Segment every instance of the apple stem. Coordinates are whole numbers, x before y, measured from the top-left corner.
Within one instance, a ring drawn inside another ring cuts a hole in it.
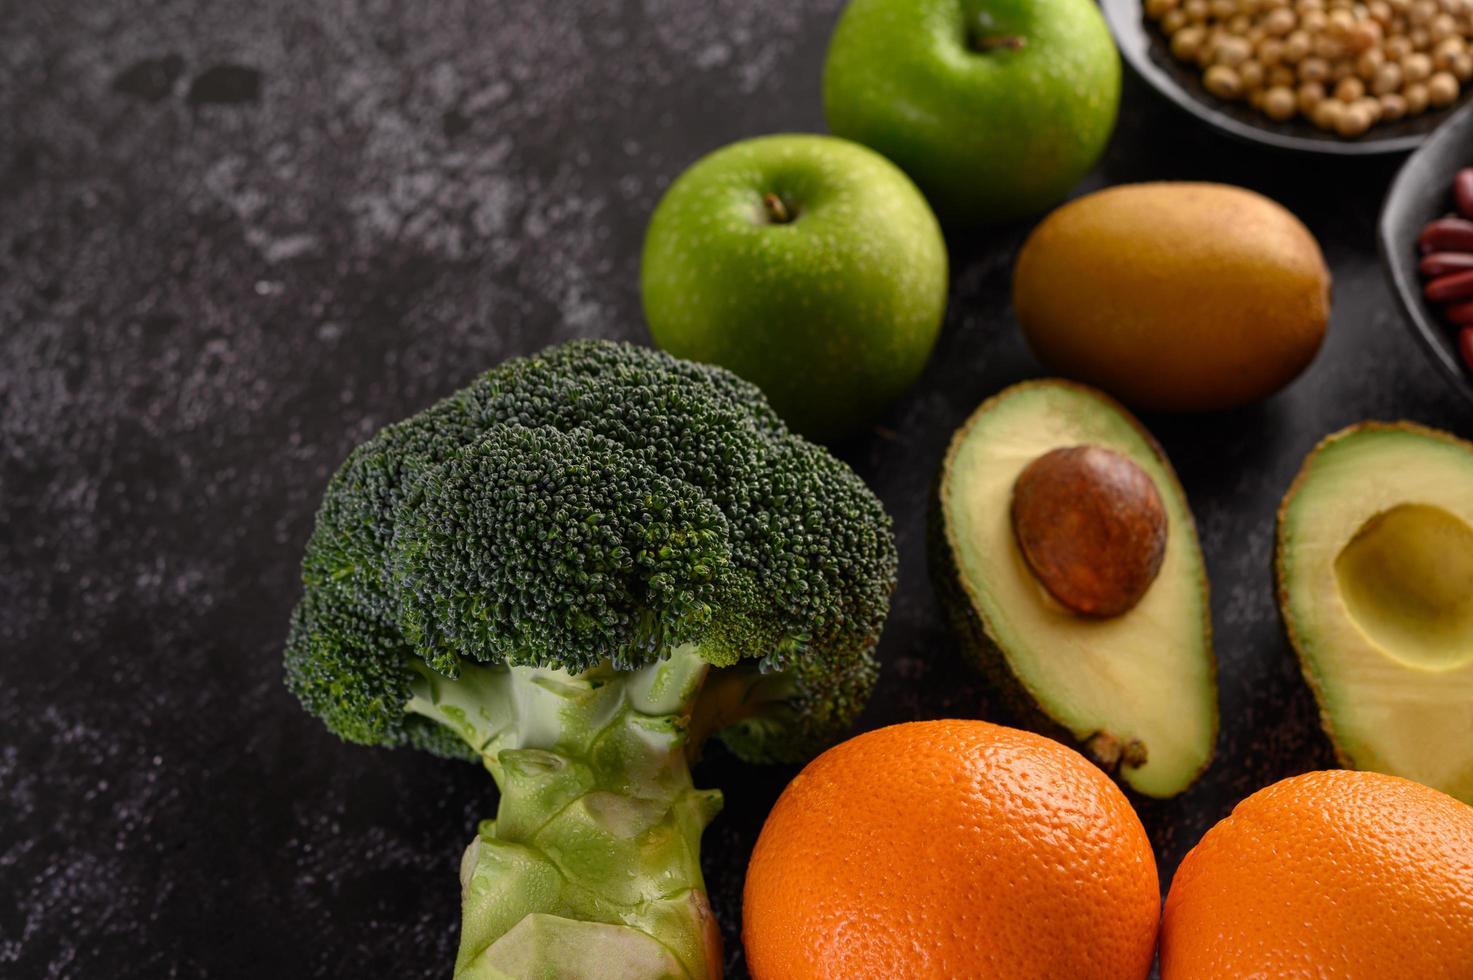
[[[784,224],[793,220],[793,216],[785,202],[776,193],[768,192],[763,195],[763,204],[770,219],[773,223]]]
[[[980,53],[1001,49],[1012,50],[1021,50],[1027,46],[1027,41],[1025,37],[1014,35],[1002,35],[988,36],[974,35],[971,42],[972,49]]]

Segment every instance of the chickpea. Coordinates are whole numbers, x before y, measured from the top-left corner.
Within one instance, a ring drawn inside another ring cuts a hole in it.
[[[1473,84],[1473,0],[1142,0],[1147,14],[1165,30],[1173,56],[1202,68],[1202,84],[1218,98],[1243,101],[1279,123],[1302,114],[1317,127],[1350,139],[1361,135],[1379,121],[1400,119],[1456,101],[1462,83]]]
[[[1206,36],[1195,54],[1195,60],[1198,66],[1204,70],[1215,62],[1215,57],[1217,46],[1221,38],[1221,32],[1215,28],[1209,30]]]
[[[1403,75],[1401,67],[1393,63],[1381,64],[1371,81],[1370,89],[1375,95],[1379,96],[1399,91],[1403,82]]]
[[[1172,35],[1170,43],[1172,54],[1179,59],[1188,60],[1194,57],[1204,38],[1205,33],[1201,27],[1193,25],[1178,31]]]
[[[1296,77],[1294,71],[1286,66],[1280,65],[1268,70],[1265,77],[1266,84],[1271,87],[1278,86],[1290,87],[1296,84]]]
[[[1330,130],[1336,129],[1339,118],[1345,107],[1344,103],[1333,99],[1325,99],[1316,105],[1310,116],[1312,123],[1321,129]]]
[[[1440,71],[1433,74],[1427,83],[1427,100],[1429,105],[1435,107],[1444,107],[1455,101],[1458,95],[1459,85],[1457,78],[1449,72]]]
[[[1454,59],[1459,55],[1466,52],[1467,48],[1466,43],[1460,38],[1449,37],[1444,39],[1434,47],[1432,54],[1432,62],[1435,67],[1444,69],[1448,68]]]
[[[1318,82],[1306,82],[1299,86],[1296,94],[1297,104],[1301,112],[1307,116],[1311,116],[1316,106],[1326,98],[1326,92],[1324,86]]]
[[[1248,60],[1252,53],[1251,47],[1245,39],[1230,34],[1223,37],[1218,41],[1214,55],[1214,60],[1216,64],[1235,68]]]
[[[1336,134],[1346,138],[1353,138],[1363,134],[1371,127],[1372,119],[1364,106],[1358,103],[1353,105],[1346,106],[1337,116],[1333,124]]]
[[[1426,82],[1417,82],[1407,86],[1403,91],[1403,97],[1406,103],[1408,115],[1415,116],[1425,111],[1428,105],[1429,95]]]
[[[1384,56],[1387,60],[1400,62],[1408,56],[1414,53],[1408,40],[1403,36],[1391,36],[1384,44],[1382,48]]]
[[[1372,49],[1382,41],[1382,31],[1380,25],[1372,20],[1362,20],[1354,24],[1346,33],[1344,39],[1345,47],[1355,53],[1365,52]]]
[[[1266,34],[1272,36],[1279,37],[1289,34],[1296,26],[1298,21],[1294,13],[1286,8],[1279,8],[1272,11],[1262,19],[1261,24]]]
[[[1330,65],[1323,59],[1318,57],[1307,57],[1298,64],[1298,75],[1301,81],[1323,81],[1330,77]]]
[[[1457,33],[1457,22],[1452,16],[1446,13],[1439,13],[1432,20],[1428,26],[1428,31],[1434,43],[1453,38]]]
[[[1402,59],[1401,65],[1405,81],[1411,83],[1424,81],[1432,75],[1433,67],[1431,58],[1423,53],[1415,52]]]
[[[1340,60],[1345,54],[1345,45],[1342,41],[1327,35],[1322,35],[1314,39],[1312,49],[1314,55],[1332,63]]]
[[[1228,100],[1232,100],[1241,96],[1243,88],[1239,75],[1230,67],[1220,64],[1216,64],[1209,68],[1205,74],[1203,80],[1205,87],[1215,96]]]
[[[1264,91],[1262,109],[1273,120],[1282,122],[1291,118],[1295,115],[1298,108],[1295,95],[1289,88],[1282,86],[1275,86]]]
[[[1399,120],[1406,115],[1407,108],[1405,99],[1399,94],[1389,93],[1379,97],[1382,110],[1382,119],[1389,122]]]

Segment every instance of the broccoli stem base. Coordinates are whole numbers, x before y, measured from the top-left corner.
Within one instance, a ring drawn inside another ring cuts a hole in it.
[[[721,940],[706,897],[699,861],[701,831],[722,806],[720,792],[693,788],[686,750],[690,710],[710,667],[692,648],[677,648],[668,659],[629,673],[602,667],[579,675],[543,668],[466,666],[455,681],[424,671],[407,708],[453,728],[479,753],[502,791],[496,819],[482,822],[462,861],[463,917],[455,980],[502,980],[509,977],[714,979],[721,974]]]

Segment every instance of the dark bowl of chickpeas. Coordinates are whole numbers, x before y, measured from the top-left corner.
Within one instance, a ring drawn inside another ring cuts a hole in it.
[[[1405,162],[1392,183],[1383,204],[1378,229],[1379,245],[1392,290],[1410,328],[1437,367],[1463,394],[1473,401],[1473,106],[1458,113]]]
[[[1180,107],[1234,137],[1283,149],[1334,155],[1360,155],[1405,152],[1415,148],[1473,94],[1473,0],[1102,0],[1102,9],[1124,57],[1147,82]]]

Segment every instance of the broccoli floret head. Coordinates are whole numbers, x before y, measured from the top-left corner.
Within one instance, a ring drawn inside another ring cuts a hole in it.
[[[453,680],[470,664],[559,668],[575,674],[603,665],[628,672],[690,647],[722,674],[747,678],[706,721],[739,754],[753,760],[801,760],[846,730],[866,701],[876,676],[874,651],[894,584],[896,557],[889,518],[859,478],[823,449],[786,430],[756,388],[721,369],[682,361],[633,345],[581,340],[504,363],[438,405],[382,431],[351,454],[327,489],[304,561],[305,595],[293,618],[286,653],[288,685],[308,709],[346,740],[475,758],[473,746],[426,716],[407,711],[415,682],[427,673]]]

